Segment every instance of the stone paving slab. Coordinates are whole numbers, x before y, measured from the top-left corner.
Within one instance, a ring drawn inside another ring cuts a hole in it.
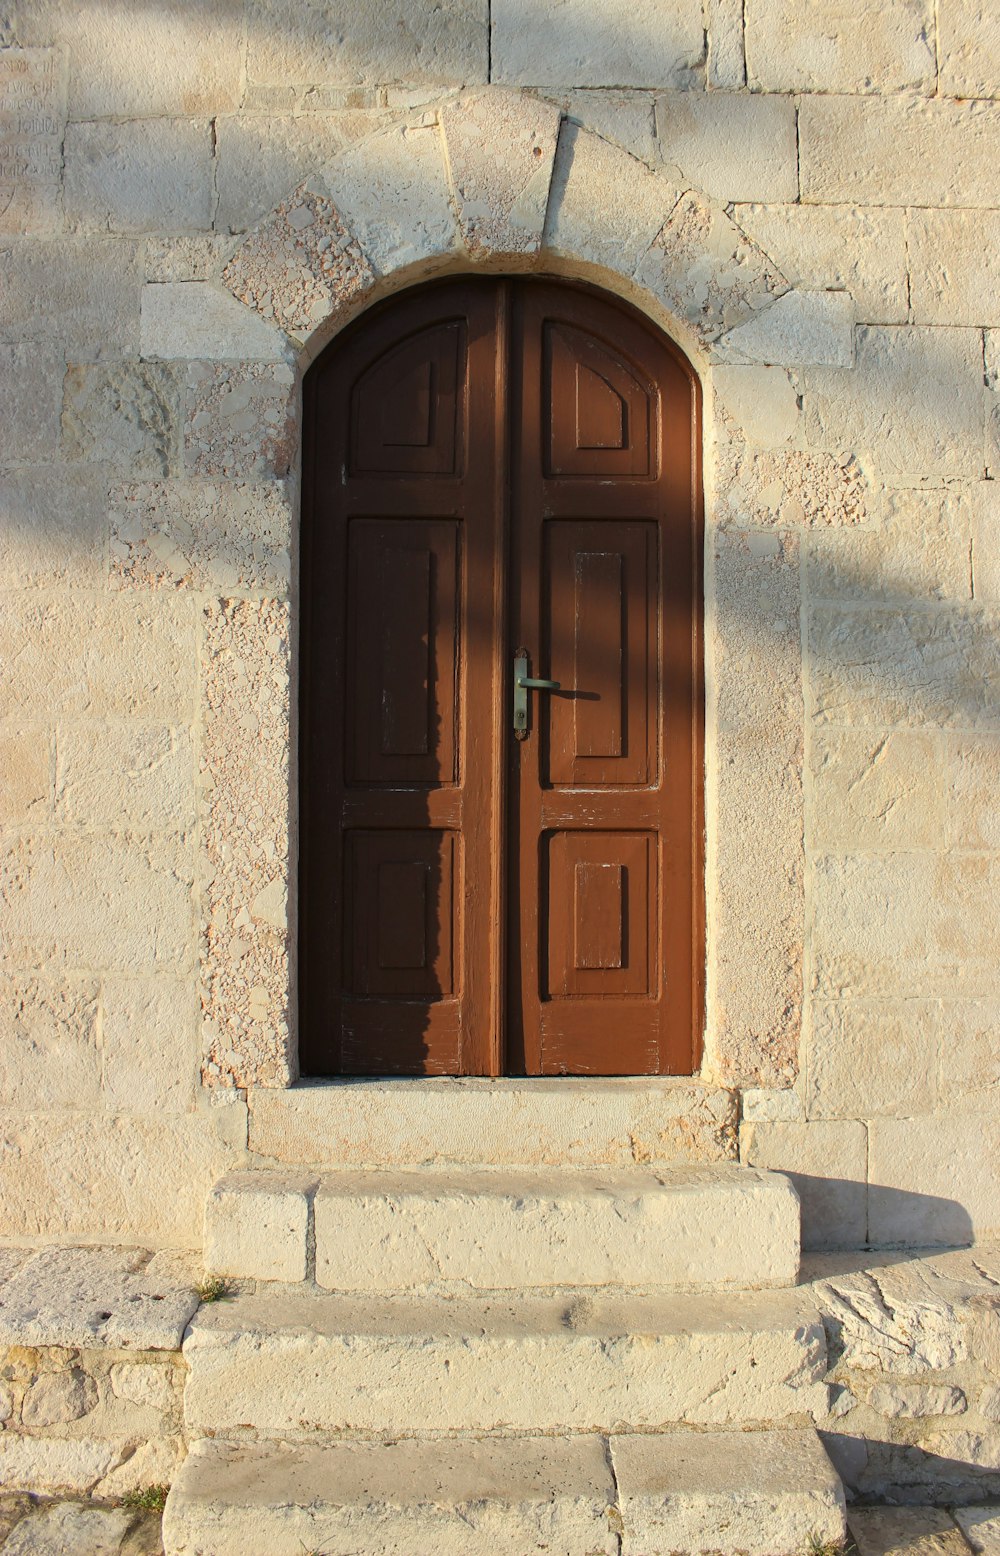
[[[22,1250],[0,1249],[0,1345],[89,1347],[102,1346],[119,1349],[176,1350],[199,1303],[195,1285],[200,1265],[193,1255],[128,1248],[52,1247],[17,1258]]]
[[[4,1556],[162,1556],[163,1548],[160,1532],[160,1514],[78,1500],[50,1500],[24,1495],[0,1495],[0,1549]]]

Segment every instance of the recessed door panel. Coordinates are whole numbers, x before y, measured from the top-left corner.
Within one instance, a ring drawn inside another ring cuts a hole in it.
[[[463,426],[461,395],[465,362],[465,321],[455,319],[425,329],[387,350],[360,377],[352,394],[350,436],[352,473],[430,474],[437,475],[458,474],[461,459]]]
[[[653,455],[651,428],[655,406],[655,388],[641,379],[633,363],[589,331],[558,319],[545,321],[543,335],[543,357],[547,386],[544,408],[547,432],[546,474],[552,477],[585,476],[649,477]]]
[[[547,993],[550,998],[581,996],[608,998],[625,995],[653,997],[656,991],[656,895],[657,891],[655,838],[650,834],[580,831],[555,832],[547,839],[548,903]]]

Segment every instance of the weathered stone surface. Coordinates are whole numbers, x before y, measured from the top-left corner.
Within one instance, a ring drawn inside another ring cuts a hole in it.
[[[250,1093],[252,1152],[287,1163],[338,1166],[408,1166],[456,1164],[490,1166],[674,1164],[724,1160],[735,1155],[736,1093],[686,1080],[664,1079],[589,1080],[578,1078],[486,1081],[428,1078],[417,1089],[405,1080],[351,1080],[334,1084],[310,1083],[287,1090],[258,1089]]]
[[[168,1548],[181,1554],[210,1548],[214,1556],[241,1556],[249,1549],[287,1556],[304,1549],[345,1556],[376,1547],[386,1556],[424,1549],[445,1556],[495,1556],[503,1550],[534,1549],[611,1556],[620,1543],[612,1525],[616,1491],[603,1440],[590,1436],[510,1440],[290,1445],[201,1441],[195,1444],[175,1482],[164,1517],[164,1535]]]
[[[851,1510],[848,1515],[848,1525],[859,1556],[968,1556],[968,1548],[949,1513],[932,1508],[867,1508]]]
[[[0,1092],[9,1106],[31,1109],[43,1098],[48,1108],[95,1108],[101,1106],[102,1058],[99,1040],[99,993],[96,979],[54,980],[16,977],[4,979],[0,1021]]]
[[[199,361],[189,364],[185,397],[184,459],[187,472],[198,477],[269,480],[285,477],[292,468],[298,448],[294,374],[288,366]]]
[[[0,348],[0,462],[48,461],[55,455],[59,440],[59,416],[64,368],[62,351],[55,347],[16,345]]]
[[[285,359],[288,348],[286,337],[276,328],[239,304],[236,299],[208,282],[183,282],[146,285],[141,290],[141,353],[143,357],[213,361],[281,362]]]
[[[904,997],[991,993],[993,969],[1000,949],[1000,870],[990,857],[956,855],[943,858],[928,854],[891,854],[819,859],[814,869],[814,980],[817,991],[831,997],[859,995]]]
[[[784,279],[759,248],[740,231],[721,207],[710,204],[692,192],[679,201],[638,267],[635,278],[649,289],[703,340],[710,340],[752,317],[756,311],[770,304],[776,295],[787,288]]]
[[[316,1281],[324,1288],[342,1291],[384,1291],[455,1283],[485,1290],[555,1287],[771,1287],[795,1284],[799,1270],[798,1202],[785,1179],[728,1165],[653,1171],[633,1167],[618,1173],[565,1169],[512,1173],[488,1172],[334,1173],[321,1178],[315,1201]],[[305,1262],[305,1195],[301,1190],[294,1206],[300,1261]],[[246,1195],[245,1225],[254,1221],[252,1185],[242,1183],[228,1193]],[[283,1179],[278,1181],[275,1210],[286,1219]]]
[[[185,601],[164,600],[152,616],[147,603],[124,597],[106,599],[69,595],[40,599],[25,591],[6,594],[0,614],[0,657],[6,668],[0,706],[2,717],[128,715],[186,723],[190,719],[194,700],[194,623]]]
[[[207,1270],[239,1278],[293,1282],[306,1280],[311,1205],[318,1181],[315,1175],[251,1171],[228,1174],[214,1185],[205,1206],[205,1262]]]
[[[904,731],[839,730],[820,727],[813,733],[809,759],[811,775],[811,821],[808,834],[809,847],[822,852],[852,851],[871,848],[936,848],[940,841],[944,822],[945,777],[938,739],[932,734]]]
[[[797,151],[793,98],[727,93],[681,92],[659,94],[656,101],[656,126],[660,152],[669,164],[679,166],[694,185],[718,201],[758,201],[770,203],[798,199]],[[734,144],[741,148],[738,157],[733,155]]]
[[[782,295],[770,307],[726,334],[717,343],[716,350],[727,360],[769,363],[793,366],[800,364],[820,364],[849,368],[853,363],[854,307],[851,297],[843,292],[793,290]]]
[[[204,909],[201,948],[201,981],[204,1022],[205,1079],[209,1082],[288,1084],[292,1060],[288,1027],[289,947],[287,912],[289,709],[289,627],[287,606],[273,601],[210,602],[204,615],[202,782],[201,874]]]
[[[38,235],[58,231],[62,224],[62,143],[66,125],[66,56],[57,48],[26,49],[4,47],[0,55],[0,140],[3,154],[0,163],[0,232]]]
[[[936,1105],[938,1059],[940,1044],[940,1009],[935,1001],[921,1000],[896,1001],[869,999],[836,1002],[814,1001],[804,1054],[807,1108],[810,1118],[869,1118],[882,1114],[911,1117],[931,1112]]]
[[[873,205],[966,206],[992,208],[1000,205],[1000,107],[992,103],[930,100],[906,94],[879,98],[816,95],[803,100],[799,112],[801,195],[808,203],[857,203]]]
[[[1000,242],[1000,212],[979,212],[927,209],[908,212],[908,236],[913,317],[918,324],[957,325],[1000,325],[1000,267],[996,255]]]
[[[889,209],[868,209],[849,206],[769,205],[736,205],[733,220],[768,255],[791,284],[809,289],[835,288],[849,292],[854,299],[858,320],[864,323],[905,323],[908,317],[907,254],[903,212]]]
[[[139,325],[139,297],[142,281],[139,245],[119,239],[94,239],[82,240],[55,239],[48,241],[12,242],[1,255],[5,275],[4,304],[0,320],[0,339],[9,342],[33,341],[59,345],[76,362],[112,359],[137,352]]]
[[[712,384],[720,425],[716,430],[720,441],[727,435],[763,449],[779,448],[790,445],[801,431],[801,409],[792,374],[786,369],[775,366],[717,364],[712,370]],[[725,482],[720,482],[720,496],[724,494]]]
[[[736,528],[825,529],[864,524],[870,515],[873,499],[868,475],[852,454],[817,453],[792,448],[763,450],[747,447],[729,426],[720,440],[715,478],[717,497],[715,511],[720,523]]]
[[[967,1114],[990,1113],[995,1106],[1000,1079],[1000,1044],[996,1035],[1000,1029],[1000,1009],[994,997],[981,999],[943,1000],[939,1006],[936,1023],[939,1058],[938,1103],[940,1108]]]
[[[966,1538],[975,1556],[996,1556],[1000,1549],[1000,1508],[993,1506],[955,1508],[953,1516]]]
[[[178,236],[154,235],[147,239],[145,246],[145,280],[154,283],[177,283],[209,280],[216,276],[235,250],[238,239],[224,235],[187,234]]]
[[[919,1256],[889,1265],[836,1273],[810,1287],[811,1298],[818,1303],[828,1332],[834,1362],[867,1374],[887,1374],[897,1380],[948,1370],[977,1355],[976,1305],[994,1294],[993,1284],[971,1269],[955,1269],[954,1260],[969,1257],[945,1255],[939,1261]],[[875,1255],[861,1261],[870,1264]]]
[[[442,108],[442,125],[462,240],[471,256],[482,259],[494,254],[536,255],[541,243],[560,122],[559,110],[543,101],[512,92],[495,91],[476,96],[464,96]]]
[[[807,1249],[837,1247],[856,1248],[866,1242],[867,1159],[865,1125],[855,1122],[821,1121],[802,1123],[746,1123],[741,1130],[741,1157],[747,1163],[787,1173],[797,1190],[801,1201],[802,1246]]]
[[[862,608],[819,605],[812,610],[810,639],[812,714],[819,724],[928,727],[991,730],[996,727],[1000,676],[1000,649],[994,612],[939,608],[933,612],[896,606]]]
[[[0,586],[11,588],[42,585],[57,585],[96,589],[102,584],[105,570],[107,470],[101,467],[84,469],[55,465],[39,468],[25,466],[0,474],[0,524],[4,537],[0,569]]]
[[[947,785],[946,839],[950,847],[1000,850],[1000,737],[992,736],[954,735],[945,738],[945,753]]]
[[[968,600],[971,594],[970,527],[973,511],[966,495],[957,491],[912,489],[890,490],[885,497],[883,526],[860,533],[823,534],[809,541],[807,571],[810,593],[814,599],[840,599],[867,603],[875,601]]]
[[[177,1392],[175,1384],[179,1376],[172,1367],[146,1363],[114,1363],[110,1370],[111,1385],[116,1397],[127,1400],[142,1407],[166,1414],[172,1410],[177,1400]]]
[[[27,1390],[22,1406],[21,1418],[24,1425],[30,1427],[42,1427],[54,1424],[63,1424],[80,1419],[92,1411],[97,1401],[97,1389],[93,1379],[79,1367],[63,1372],[44,1374],[36,1379]]]
[[[177,368],[164,363],[123,363],[70,366],[66,371],[62,407],[63,454],[71,461],[100,462],[135,479],[172,474],[179,460],[180,379]]]
[[[890,1418],[917,1418],[933,1416],[949,1416],[963,1414],[968,1408],[965,1394],[959,1387],[942,1385],[893,1383],[875,1386],[868,1392],[867,1403],[880,1414]]]
[[[940,52],[940,87],[942,92],[962,98],[988,98],[1000,96],[1000,69],[997,65],[1000,48],[1000,21],[993,6],[980,0],[954,0],[938,18],[938,44]]]
[[[472,5],[449,0],[429,10],[420,0],[394,0],[390,6],[379,0],[366,0],[347,11],[325,4],[311,5],[290,16],[283,0],[251,0],[247,8],[247,76],[251,82],[272,85],[346,85],[403,81],[425,84],[457,84],[486,80],[488,64],[488,8],[485,0],[473,0]]]
[[[353,111],[335,113],[259,114],[242,113],[220,117],[217,121],[216,180],[219,201],[215,219],[217,227],[237,234],[254,226],[314,172],[346,148],[380,128],[384,115]]]
[[[147,1249],[77,1248],[48,1248],[30,1255],[0,1286],[0,1341],[6,1345],[82,1347],[103,1347],[133,1350],[178,1350],[187,1323],[199,1304],[194,1288],[196,1262],[179,1255],[157,1261]]]
[[[744,18],[742,0],[709,0],[705,10],[708,38],[708,52],[706,72],[708,86],[722,88],[743,87],[746,83],[746,69],[744,47]]]
[[[305,338],[323,322],[347,309],[369,289],[375,277],[358,243],[329,199],[303,185],[245,240],[224,271],[224,281],[236,298],[295,337]]]
[[[81,1505],[69,1502],[60,1502],[39,1508],[19,1524],[4,1546],[5,1556],[64,1556],[69,1551],[75,1556],[119,1556],[122,1542],[134,1517],[127,1509]],[[63,1443],[58,1445],[64,1451],[72,1445]],[[91,1452],[100,1445],[88,1444]],[[95,1456],[88,1467],[99,1461]],[[81,1485],[72,1489],[87,1489]]]
[[[655,97],[650,91],[594,89],[579,89],[561,92],[554,88],[544,90],[544,97],[559,106],[575,123],[620,146],[642,162],[653,163],[659,159],[655,131]]]
[[[79,230],[137,233],[164,229],[182,231],[211,229],[214,204],[211,129],[207,120],[159,119],[69,124],[64,146],[66,215],[69,223]]]
[[[5,1539],[23,1516],[29,1513],[34,1505],[31,1498],[26,1494],[10,1493],[6,1494],[0,1493],[0,1540]]]
[[[59,727],[56,745],[55,806],[59,821],[79,826],[132,827],[150,832],[184,831],[194,819],[194,755],[190,730],[120,721],[93,723],[72,723]]]
[[[856,332],[856,366],[852,369],[811,367],[804,374],[807,433],[812,445],[829,449],[870,450],[882,471],[982,475],[982,343],[977,331],[963,329],[863,327]]]
[[[805,10],[793,0],[747,0],[745,15],[748,84],[762,92],[885,93],[914,89],[933,94],[936,88],[935,27],[937,17],[930,0],[904,0],[888,10],[869,0],[847,12],[836,0],[822,0]]]
[[[113,1467],[95,1486],[93,1495],[111,1500],[146,1490],[151,1486],[169,1485],[184,1454],[186,1446],[182,1438],[168,1437],[141,1442],[124,1458],[122,1463]],[[128,1556],[127,1550],[123,1550],[120,1556]],[[161,1556],[158,1549],[155,1556]]]
[[[625,1536],[624,1552],[670,1551],[702,1556],[795,1556],[816,1541],[842,1542],[846,1530],[843,1487],[813,1430],[728,1433],[632,1435],[612,1437],[611,1451]]]
[[[121,1111],[156,1115],[187,1112],[194,1106],[199,1054],[198,1049],[199,1007],[194,979],[159,975],[154,978],[105,976],[102,984],[103,1006],[103,1084],[108,1105]]]
[[[1000,604],[1000,483],[994,480],[975,483],[969,490],[970,503],[973,593],[977,601],[989,604]]]
[[[111,489],[111,587],[146,589],[186,587],[220,593],[256,590],[272,596],[287,592],[290,572],[291,493],[284,484],[272,483],[186,481],[170,483],[130,484]]]
[[[15,0],[5,11],[17,41],[28,44],[62,44],[68,46],[70,108],[74,118],[139,115],[191,114],[223,111],[239,102],[242,53],[241,0],[202,0],[195,12],[184,0],[160,0],[152,17],[140,9],[119,6],[80,10],[64,5],[61,0]]]
[[[801,1094],[793,1089],[747,1088],[741,1094],[742,1118],[749,1122],[780,1121],[801,1121],[804,1116]]]
[[[0,763],[5,776],[4,786],[0,794],[0,824],[8,826],[49,819],[52,809],[52,764],[51,735],[48,730],[35,729],[28,731],[0,731]]]
[[[894,1243],[906,1246],[956,1245],[975,1240],[994,1241],[1000,1232],[1000,1132],[994,1117],[978,1116],[972,1128],[967,1117],[956,1115],[922,1119],[919,1130],[904,1120],[874,1119],[869,1127],[870,1172],[869,1227],[872,1243],[884,1245]],[[992,905],[981,899],[977,910],[984,915],[996,913]]]
[[[701,9],[691,0],[684,0],[665,13],[655,0],[610,0],[602,7],[598,26],[586,0],[572,0],[556,9],[539,6],[526,13],[514,0],[495,0],[492,9],[492,79],[513,84],[580,86],[682,86],[699,84],[703,72],[705,39]]]
[[[457,230],[448,187],[442,137],[438,125],[421,123],[390,128],[358,144],[327,165],[314,186],[326,192],[379,276],[456,249]]]
[[[656,174],[610,142],[566,120],[561,129],[546,217],[544,247],[552,252],[599,265],[619,274],[631,275],[661,229],[678,199],[679,188],[668,178]],[[605,212],[605,219],[595,224],[592,215],[597,208]],[[628,201],[616,197],[626,186],[629,190]]]
[[[207,1424],[219,1435],[242,1422],[266,1436],[295,1437],[343,1428],[392,1434],[414,1430],[607,1430],[623,1420],[636,1427],[673,1422],[706,1425],[769,1419],[820,1407],[825,1402],[823,1325],[795,1291],[660,1297],[584,1295],[570,1301],[558,1296],[412,1298],[308,1296],[272,1283],[265,1292],[203,1307],[193,1321],[183,1350],[190,1369],[184,1400],[188,1429],[197,1437]]]

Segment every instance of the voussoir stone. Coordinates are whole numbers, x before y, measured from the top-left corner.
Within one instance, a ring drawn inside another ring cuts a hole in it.
[[[330,197],[346,227],[358,240],[367,261],[382,276],[419,262],[456,250],[457,229],[448,186],[442,135],[437,123],[418,123],[392,127],[357,144],[329,163],[311,185]]]
[[[442,111],[442,123],[462,239],[473,258],[485,258],[492,254],[536,254],[540,248],[561,116],[559,109],[545,101],[514,92],[494,91],[475,96],[465,96],[445,105]]]
[[[554,253],[596,264],[622,275],[631,276],[676,204],[682,187],[669,173],[658,174],[611,142],[567,120],[561,127],[545,226],[545,247]],[[600,222],[594,220],[596,210],[603,214]]]

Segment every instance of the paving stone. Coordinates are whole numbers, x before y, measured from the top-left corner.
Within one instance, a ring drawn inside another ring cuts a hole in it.
[[[851,1509],[848,1514],[848,1526],[859,1556],[968,1556],[968,1547],[955,1523],[948,1513],[932,1508],[872,1508],[868,1509]]]
[[[177,1280],[183,1264],[177,1260],[174,1270],[164,1269],[160,1278],[150,1271],[151,1254],[133,1249],[51,1248],[35,1253],[0,1289],[0,1340],[7,1345],[101,1346],[124,1349],[178,1349],[187,1323],[199,1304],[191,1285]],[[192,1284],[195,1267],[189,1266]]]
[[[659,94],[656,100],[656,123],[659,152],[668,163],[677,165],[699,190],[720,201],[757,201],[764,202],[795,201],[798,194],[797,153],[794,104],[792,98],[719,92],[701,93],[683,91]],[[733,157],[733,144],[740,146],[740,156]]]
[[[954,1511],[954,1519],[965,1536],[975,1556],[997,1556],[1000,1551],[1000,1507],[994,1506],[979,1507],[957,1507]]]
[[[211,127],[208,120],[154,118],[129,121],[71,124],[67,130],[64,149],[66,215],[71,226],[80,230],[134,233],[166,229],[180,232],[211,228],[214,204]]]
[[[934,94],[936,86],[935,30],[936,14],[930,0],[903,0],[888,8],[866,0],[847,11],[835,0],[821,0],[805,9],[791,0],[747,0],[745,18],[748,83],[757,92],[886,93],[913,90]]]
[[[492,80],[514,84],[577,86],[682,86],[699,84],[703,74],[705,38],[701,8],[692,0],[682,0],[667,12],[653,0],[606,0],[597,19],[585,0],[571,0],[559,6],[544,3],[527,11],[514,0],[493,0],[491,42]]]

